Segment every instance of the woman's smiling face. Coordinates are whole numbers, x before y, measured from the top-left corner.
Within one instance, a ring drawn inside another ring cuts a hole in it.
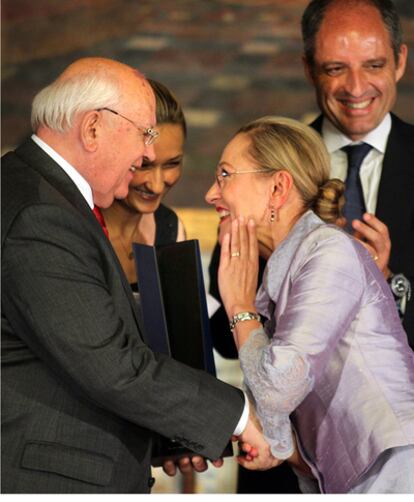
[[[136,171],[130,184],[128,195],[125,199],[118,201],[122,204],[140,213],[152,213],[157,210],[163,198],[171,187],[178,181],[181,175],[183,157],[184,137],[184,133],[181,125],[177,124],[164,123],[156,127],[160,134],[154,145],[155,155],[155,161],[144,160],[141,167]]]
[[[219,241],[224,232],[228,231],[231,219],[238,216],[253,217],[258,225],[265,220],[269,204],[269,198],[271,182],[270,178],[261,172],[261,167],[254,162],[249,153],[249,148],[251,144],[251,140],[247,134],[240,133],[236,135],[225,147],[216,171],[216,180],[209,190],[206,195],[206,201],[215,206],[220,218],[220,228]]]

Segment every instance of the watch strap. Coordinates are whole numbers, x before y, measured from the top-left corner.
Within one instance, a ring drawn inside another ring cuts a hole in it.
[[[260,322],[260,315],[256,312],[240,312],[236,314],[235,314],[230,322],[230,330],[232,331],[234,330],[237,323],[250,320],[256,320]]]

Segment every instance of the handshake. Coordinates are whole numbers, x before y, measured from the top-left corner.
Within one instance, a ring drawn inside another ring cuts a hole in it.
[[[238,463],[248,470],[266,470],[279,465],[284,461],[273,456],[269,445],[264,437],[260,423],[252,411],[252,406],[250,414],[246,427],[241,435],[232,437],[232,441],[238,441],[239,447],[239,453],[237,457]],[[201,456],[196,455],[191,457],[187,456],[176,461],[170,460],[165,461],[163,465],[164,472],[170,476],[174,476],[177,471],[177,467],[184,474],[192,471],[203,472],[208,469],[207,460]],[[290,463],[297,469],[305,474],[310,473],[310,469],[300,456],[295,442],[295,449],[293,454],[286,460]],[[217,469],[223,465],[223,458],[212,460],[212,463]]]

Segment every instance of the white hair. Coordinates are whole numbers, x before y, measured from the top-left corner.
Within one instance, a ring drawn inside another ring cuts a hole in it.
[[[118,82],[106,72],[97,69],[92,73],[85,73],[76,75],[72,77],[58,79],[40,91],[35,97],[32,104],[31,124],[34,132],[42,125],[58,132],[64,132],[71,128],[76,114],[105,107],[114,107],[121,99],[121,94]]]

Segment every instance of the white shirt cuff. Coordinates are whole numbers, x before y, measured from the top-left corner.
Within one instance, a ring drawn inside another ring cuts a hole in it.
[[[248,420],[249,416],[249,402],[246,394],[244,393],[245,400],[245,404],[243,412],[235,429],[233,435],[238,436],[242,434],[247,425]]]

